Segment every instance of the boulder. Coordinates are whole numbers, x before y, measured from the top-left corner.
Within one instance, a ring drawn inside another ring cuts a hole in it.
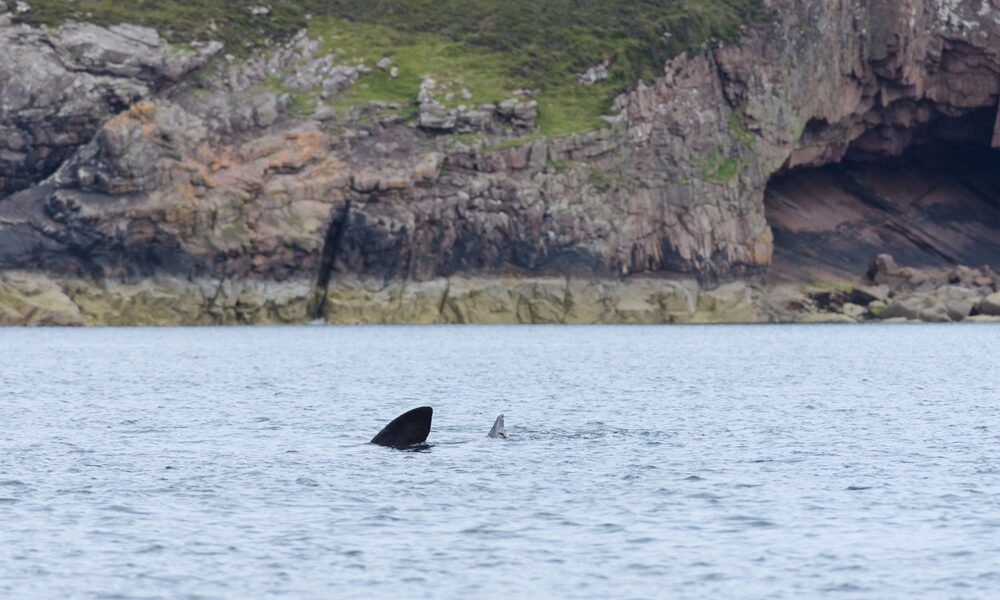
[[[889,286],[885,285],[876,285],[870,286],[860,285],[853,288],[850,294],[850,301],[856,304],[863,305],[867,305],[874,301],[887,302],[890,292]]]
[[[322,82],[322,97],[326,98],[336,94],[348,88],[356,82],[360,73],[359,68],[346,65],[339,65],[331,69],[329,77]]]
[[[764,297],[764,309],[770,322],[783,323],[792,323],[798,321],[801,315],[813,311],[815,307],[814,302],[796,286],[790,285],[778,285],[770,287]]]
[[[856,304],[848,302],[843,305],[842,310],[843,314],[853,319],[858,320],[869,311],[866,307]]]
[[[324,104],[319,104],[313,114],[310,118],[317,121],[327,121],[335,118],[336,114],[332,108]]]
[[[975,291],[961,286],[947,285],[938,289],[935,294],[943,305],[947,314],[952,321],[962,321],[971,314],[976,305],[979,301],[979,296]]]
[[[979,315],[1000,316],[1000,292],[995,292],[982,299],[978,304],[976,310]]]
[[[609,75],[609,61],[606,60],[595,66],[590,68],[585,72],[578,76],[578,82],[582,85],[587,86],[591,86],[600,81],[606,79]]]
[[[894,299],[881,314],[884,319],[901,318],[931,322],[947,322],[951,320],[943,301],[938,296],[923,294],[913,294],[905,297]]]
[[[898,266],[891,255],[885,254],[880,254],[870,263],[868,271],[868,276],[871,281],[877,285],[884,285],[893,290],[908,289],[913,287],[914,270],[907,268],[902,268]]]
[[[533,100],[526,102],[516,98],[512,98],[502,101],[497,108],[497,113],[502,121],[510,123],[516,127],[528,129],[533,128],[537,117],[537,102]]]
[[[458,120],[458,111],[454,109],[450,109],[439,103],[433,100],[421,103],[419,107],[419,125],[422,129],[431,130],[439,132],[447,132],[455,130]]]
[[[975,280],[982,277],[982,272],[977,269],[973,269],[964,265],[959,265],[950,271],[947,278],[948,283],[965,287],[972,287],[976,286]]]
[[[867,310],[869,315],[874,318],[881,318],[887,306],[886,302],[878,300],[870,302],[867,306]]]
[[[255,97],[252,102],[253,110],[253,118],[256,125],[261,128],[266,128],[273,124],[277,119],[280,112],[278,95],[272,92],[268,92]]]
[[[472,133],[486,130],[492,122],[492,113],[493,115],[492,105],[489,105],[491,110],[474,109],[464,110],[459,110],[457,114],[456,125],[455,130],[460,133]]]
[[[426,77],[422,80],[417,99],[418,104],[436,102],[433,92],[436,85],[436,80]]]

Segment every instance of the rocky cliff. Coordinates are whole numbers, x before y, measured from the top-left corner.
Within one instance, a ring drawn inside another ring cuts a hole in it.
[[[347,106],[337,99],[380,69],[393,78],[391,56],[375,65],[348,59],[306,34],[245,59],[225,54],[219,43],[175,48],[150,29],[126,25],[108,28],[74,22],[52,30],[16,23],[11,14],[0,15],[0,45],[9,57],[0,72],[0,322],[62,323],[335,322],[686,322],[792,320],[824,310],[795,288],[808,280],[809,268],[782,270],[792,289],[779,290],[770,272],[776,244],[765,202],[769,184],[841,161],[878,161],[940,138],[988,149],[1000,145],[1000,127],[994,126],[1000,90],[1000,9],[986,0],[767,0],[768,22],[746,28],[736,43],[710,42],[665,64],[662,76],[618,97],[603,129],[553,138],[537,133],[538,104],[530,90],[515,90],[496,104],[456,105],[446,84],[427,78],[410,103],[366,102]],[[971,219],[983,223],[982,234],[951,239],[948,254],[924,250],[946,264],[976,261],[1000,266],[997,196],[987,195]],[[871,217],[869,224],[910,228],[914,247],[928,246],[906,205]],[[994,278],[975,288],[969,316],[998,285]],[[793,214],[803,214],[797,198],[785,199]],[[774,225],[787,234],[794,219]]]

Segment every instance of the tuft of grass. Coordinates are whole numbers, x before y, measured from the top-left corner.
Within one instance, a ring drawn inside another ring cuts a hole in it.
[[[275,76],[267,79],[263,87],[268,90],[280,94],[288,94],[290,100],[289,111],[296,116],[305,117],[315,112],[318,102],[318,98],[316,94],[303,93],[290,90],[284,84],[283,79],[279,76]]]
[[[612,175],[608,171],[596,168],[588,168],[587,177],[588,175],[588,183],[598,190],[601,191],[607,191],[612,187],[613,181]]]
[[[486,151],[495,151],[523,146],[532,142],[540,137],[538,134],[533,134],[527,136],[508,139],[498,144],[486,148]]]
[[[250,242],[246,232],[245,224],[242,218],[238,218],[232,222],[224,225],[219,229],[222,238],[229,241],[238,243],[245,247],[249,246]]]
[[[739,158],[724,158],[717,153],[713,153],[701,160],[696,162],[695,165],[699,170],[698,177],[705,181],[722,184],[730,181],[738,175],[741,164]]]
[[[739,107],[731,113],[727,122],[728,129],[734,140],[746,147],[751,147],[756,141],[756,136],[745,128],[744,122],[746,117],[743,108]]]

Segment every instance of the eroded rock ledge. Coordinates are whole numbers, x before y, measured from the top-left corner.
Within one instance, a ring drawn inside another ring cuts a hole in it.
[[[147,325],[158,326],[262,324],[668,324],[739,323],[969,322],[1000,322],[1000,277],[991,268],[918,269],[898,266],[890,255],[880,255],[854,283],[815,285],[780,284],[761,288],[737,281],[704,290],[697,281],[644,277],[621,279],[594,279],[543,277],[460,276],[422,281],[388,281],[347,276],[329,282],[319,291],[310,280],[270,282],[154,278],[135,283],[70,278],[52,279],[45,275],[11,271],[0,273],[0,325]]]
[[[490,320],[490,310],[452,308],[435,290],[469,279],[499,314],[525,316],[521,305],[561,305],[557,299],[594,297],[593,321],[631,320],[618,310],[638,285],[657,288],[643,299],[660,323],[676,315],[648,299],[682,284],[698,312],[699,300],[735,281],[745,290],[758,290],[772,260],[773,239],[765,214],[764,191],[772,175],[798,167],[839,161],[850,151],[876,156],[899,155],[923,125],[996,107],[1000,92],[1000,10],[985,0],[879,0],[861,4],[848,0],[765,0],[774,21],[746,31],[738,43],[669,61],[660,80],[619,97],[610,126],[590,134],[551,139],[531,133],[534,106],[518,101],[469,125],[475,138],[460,137],[437,122],[407,123],[406,107],[374,103],[339,115],[324,106],[309,116],[294,111],[290,97],[267,88],[267,81],[280,77],[288,89],[319,90],[325,99],[356,83],[359,72],[348,74],[304,35],[265,55],[231,63],[217,58],[212,71],[190,75],[219,51],[218,47],[171,49],[150,29],[71,24],[54,31],[15,25],[0,15],[0,46],[17,49],[0,69],[0,268],[14,297],[64,297],[80,311],[76,322],[119,323],[129,312],[135,290],[149,289],[173,322],[300,322],[330,315],[337,303],[379,306],[381,297],[425,296],[438,321]],[[757,299],[762,311],[742,313],[749,321],[769,319],[766,302]],[[567,282],[590,282],[591,291],[569,295]],[[8,323],[40,319],[11,307]],[[968,139],[997,142],[993,130],[971,132]],[[414,98],[412,107],[430,104],[429,98]],[[184,308],[169,309],[171,293]],[[388,321],[373,307],[371,321]],[[248,300],[249,289],[266,300]]]
[[[456,277],[418,282],[389,282],[351,277],[332,282],[320,298],[313,292],[313,282],[307,280],[272,283],[245,281],[180,280],[167,278],[149,279],[132,284],[106,280],[99,284],[87,279],[54,279],[26,272],[0,273],[0,325],[158,325],[304,324],[318,322],[337,324],[432,324],[436,323],[541,324],[760,322],[763,318],[760,291],[738,281],[712,290],[701,290],[696,282],[645,278],[624,281],[557,278]],[[316,319],[319,302],[323,308]]]

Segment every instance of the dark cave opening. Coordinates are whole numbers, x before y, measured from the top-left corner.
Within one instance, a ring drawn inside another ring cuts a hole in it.
[[[853,280],[865,272],[870,261],[879,253],[892,254],[900,265],[919,267],[947,267],[959,265],[1000,267],[1000,151],[990,148],[996,111],[984,108],[956,118],[942,117],[914,130],[873,129],[854,141],[840,163],[792,169],[772,176],[765,193],[765,213],[774,234],[774,252],[770,276],[773,281],[823,282]],[[900,154],[887,155],[885,148],[904,148]]]

